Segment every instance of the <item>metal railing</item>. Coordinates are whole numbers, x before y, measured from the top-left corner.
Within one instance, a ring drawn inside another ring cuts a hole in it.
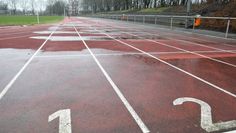
[[[209,20],[218,20],[225,21],[224,23],[226,24],[225,29],[225,33],[224,37],[227,38],[229,33],[230,25],[232,21],[236,21],[236,17],[208,17],[202,16],[198,17],[194,16],[183,16],[165,15],[136,15],[122,14],[124,15],[118,14],[109,15],[105,14],[100,14],[102,15],[93,15],[92,17],[104,18],[108,19],[112,19],[125,21],[134,22],[140,22],[144,24],[146,23],[157,24],[165,25],[170,27],[170,29],[173,29],[173,27],[180,27],[187,28],[191,27],[193,32],[195,29],[196,28],[194,23],[196,18],[200,18],[202,20],[200,21]]]

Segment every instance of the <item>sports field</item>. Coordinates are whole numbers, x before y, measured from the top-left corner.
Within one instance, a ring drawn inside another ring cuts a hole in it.
[[[37,16],[0,16],[0,25],[27,25],[36,24],[38,23],[37,18]],[[63,16],[39,16],[39,19],[40,23],[51,23],[60,21],[65,17]]]

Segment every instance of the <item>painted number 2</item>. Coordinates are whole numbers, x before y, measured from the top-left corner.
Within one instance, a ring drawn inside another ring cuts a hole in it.
[[[184,98],[179,98],[174,101],[173,104],[176,105],[180,105],[184,103],[185,102],[193,102],[199,104],[201,107],[201,127],[208,132],[212,132],[221,130],[225,130],[229,129],[234,128],[236,127],[236,120],[229,121],[225,122],[214,123],[212,122],[212,118],[211,107],[205,102],[198,99],[187,97],[182,97]]]
[[[48,117],[48,122],[50,122],[58,117],[59,117],[59,133],[72,133],[71,122],[71,114],[70,109],[66,109],[64,110],[60,110],[52,114]]]

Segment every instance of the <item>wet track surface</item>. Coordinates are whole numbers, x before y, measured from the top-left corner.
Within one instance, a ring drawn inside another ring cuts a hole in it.
[[[15,27],[14,31],[7,28],[0,29],[0,62],[1,66],[0,77],[0,133],[108,133],[137,133],[141,132],[162,133],[188,133],[223,132],[230,131],[231,133],[236,132],[236,41],[179,32],[152,26],[101,19],[79,17],[67,19],[58,24],[23,27]]]

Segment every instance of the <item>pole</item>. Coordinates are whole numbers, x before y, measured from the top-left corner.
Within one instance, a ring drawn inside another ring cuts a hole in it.
[[[143,17],[143,24],[145,24],[145,14]]]
[[[65,13],[65,6],[64,9],[64,18],[66,16]]]
[[[195,29],[195,22],[196,18],[194,18],[193,21],[193,32]]]
[[[157,24],[157,16],[155,16],[155,24]]]
[[[187,0],[187,16],[191,15],[190,14],[191,8],[191,3],[192,5],[191,0]],[[186,28],[188,28],[188,17],[186,17],[185,29]]]
[[[173,27],[173,17],[171,17],[171,30]]]
[[[37,12],[37,23],[39,24],[40,23],[39,18],[39,12]]]
[[[230,23],[230,19],[228,19],[226,31],[225,38],[229,37],[228,36],[228,34]]]

